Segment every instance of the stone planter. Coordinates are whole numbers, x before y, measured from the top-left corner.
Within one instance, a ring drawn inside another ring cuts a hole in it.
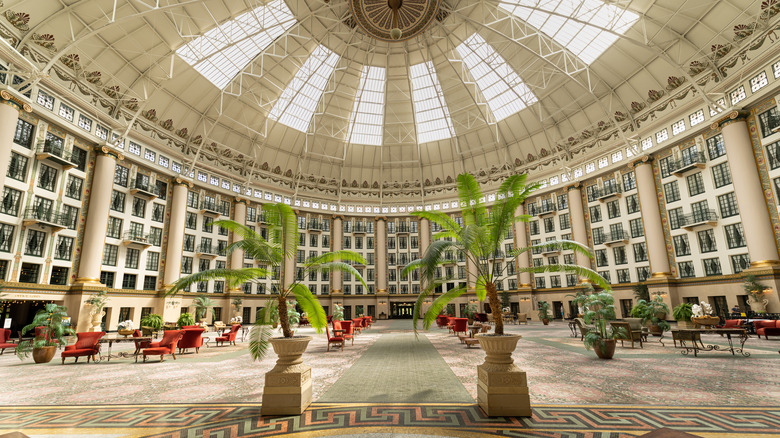
[[[101,310],[101,311],[91,314],[91,326],[88,331],[91,332],[97,332],[102,331],[101,323],[105,312]]]
[[[53,358],[56,352],[56,346],[45,346],[47,347],[33,348],[32,355],[33,359],[35,363],[46,363],[50,362]]]
[[[747,302],[753,312],[758,313],[766,313],[766,308],[768,304],[768,299],[755,300],[751,297],[748,297]]]
[[[698,328],[702,326],[712,326],[717,325],[720,321],[719,317],[713,316],[705,316],[701,317],[692,317],[691,319],[694,325],[694,328]]]
[[[604,359],[612,359],[614,355],[616,347],[616,339],[603,339],[602,344],[597,344],[594,346],[594,350],[599,358]]]
[[[269,341],[278,357],[275,367],[265,375],[265,383],[261,411],[261,415],[301,415],[308,407],[312,401],[311,367],[303,364],[302,356],[312,338],[308,336],[300,336],[291,338],[273,338]]]
[[[526,374],[515,365],[511,356],[521,335],[505,335],[501,336],[481,334],[476,336],[482,348],[486,353],[485,363],[478,366],[478,403],[482,410],[489,416],[515,416],[530,417],[532,414]]]

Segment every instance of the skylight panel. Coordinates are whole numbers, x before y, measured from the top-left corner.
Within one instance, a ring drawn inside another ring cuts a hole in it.
[[[596,59],[619,38],[618,35],[604,31],[600,28],[608,29],[622,36],[639,18],[638,14],[611,4],[606,4],[601,0],[501,0],[500,7],[528,23],[532,26],[551,37],[581,59],[585,64],[590,64]]]
[[[439,82],[432,61],[411,65],[410,70],[413,103],[415,107],[418,142],[425,143],[450,138],[456,134],[443,96],[443,92]]]
[[[385,94],[386,68],[365,65],[363,67],[350,122],[348,139],[351,143],[380,146],[383,139],[383,123]]]
[[[479,34],[475,33],[456,48],[475,80],[497,121],[502,120],[509,116],[518,112],[531,104],[537,102],[537,98],[508,64],[503,57],[494,50]]]
[[[338,61],[339,56],[321,44],[315,50],[296,74],[276,102],[270,113],[269,118],[290,127],[303,132],[307,131],[316,107],[333,72]]]
[[[274,0],[265,5],[243,14],[210,30],[176,50],[179,56],[220,89],[224,88],[248,63],[269,46],[281,35],[295,24],[296,20],[284,0]]]

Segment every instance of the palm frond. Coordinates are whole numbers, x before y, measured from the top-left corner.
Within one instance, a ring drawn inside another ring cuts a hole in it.
[[[484,276],[480,275],[477,279],[475,283],[475,292],[478,300],[482,301],[486,298],[487,290],[486,286],[487,284],[487,280]]]
[[[411,213],[413,216],[425,219],[440,225],[443,230],[456,231],[460,229],[460,225],[456,222],[448,215],[444,213],[435,211],[420,211]]]
[[[435,275],[436,269],[445,259],[443,256],[446,250],[454,248],[453,242],[441,240],[431,242],[425,252],[419,260],[419,262],[413,261],[402,271],[406,273],[419,269],[421,272],[421,280],[427,281],[428,283],[432,282]]]
[[[464,173],[457,176],[457,185],[459,196],[459,200],[462,206],[462,215],[465,225],[482,225],[486,214],[486,208],[483,201],[483,194],[478,182],[474,176],[468,173]]]
[[[596,285],[606,290],[611,290],[611,286],[602,276],[592,269],[577,265],[561,264],[555,264],[551,265],[535,266],[517,268],[518,272],[542,273],[559,272],[564,272],[576,274],[580,277],[586,278]]]
[[[312,267],[326,263],[338,261],[343,261],[359,263],[365,265],[367,261],[359,253],[349,250],[338,250],[336,251],[327,252],[318,256],[310,258],[304,263],[304,266]]]
[[[225,279],[234,284],[239,284],[253,280],[257,278],[270,275],[268,270],[261,268],[243,268],[241,269],[211,269],[191,274],[181,278],[174,283],[172,288],[165,293],[165,296],[171,296],[185,289],[191,285],[199,282],[217,279]]]
[[[297,217],[293,209],[289,205],[282,203],[277,203],[273,204],[264,204],[263,208],[268,227],[269,240],[273,243],[279,243],[285,258],[292,258],[296,256],[298,239]]]
[[[368,287],[361,273],[355,267],[348,263],[342,262],[330,262],[319,265],[316,270],[318,272],[330,272],[337,271],[346,272],[350,274],[362,283],[365,288],[368,289]]]
[[[278,265],[282,262],[283,258],[280,244],[272,243],[266,241],[261,237],[256,239],[251,238],[235,241],[226,248],[226,253],[231,253],[237,250],[242,250],[246,256],[251,258],[257,261],[273,265]]]
[[[425,330],[429,330],[444,307],[453,300],[467,292],[467,286],[460,286],[446,292],[435,299],[425,314],[423,322],[423,326]]]
[[[306,314],[311,325],[319,335],[320,335],[327,324],[327,317],[323,308],[317,298],[309,289],[306,285],[297,282],[292,288],[292,292],[295,297],[298,304]]]
[[[272,314],[277,305],[274,299],[269,298],[266,302],[266,306],[262,307],[257,314],[257,318],[250,332],[249,341],[249,346],[250,354],[255,361],[259,361],[265,357],[267,353],[270,339],[272,335]]]
[[[569,240],[557,240],[553,241],[548,241],[537,244],[515,249],[506,254],[511,257],[516,257],[521,254],[534,250],[551,251],[564,251],[569,250],[591,257],[593,256],[591,249],[587,246],[575,241]]]

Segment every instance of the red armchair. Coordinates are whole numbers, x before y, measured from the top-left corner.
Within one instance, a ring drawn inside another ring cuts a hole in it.
[[[373,316],[368,316],[366,318],[369,329],[373,324]]]
[[[18,344],[10,342],[11,333],[11,329],[0,329],[0,355],[2,355],[5,349],[10,348],[16,348]]]
[[[137,355],[142,349],[150,347],[150,343],[152,342],[147,340],[143,341],[135,340],[137,341],[134,341],[136,349],[135,351],[135,355]],[[143,336],[140,330],[136,329],[133,334],[132,336],[135,338]]]
[[[369,317],[362,317],[362,328],[364,329],[368,329],[370,325]]]
[[[753,322],[756,329],[756,333],[759,337],[764,336],[767,340],[769,336],[780,336],[780,320],[761,320]]]
[[[176,359],[175,352],[178,342],[183,335],[184,330],[165,330],[162,339],[158,342],[154,342],[150,343],[148,348],[143,349],[142,353],[144,362],[146,362],[146,357],[149,355],[159,355],[161,363],[163,361],[164,355],[169,354],[173,356],[174,360]]]
[[[447,316],[445,315],[438,315],[436,319],[437,326],[440,328],[442,328],[446,327],[447,323]]]
[[[80,333],[77,333],[77,340],[75,344],[66,346],[61,354],[62,364],[64,364],[67,357],[74,357],[76,363],[79,357],[87,356],[87,362],[88,364],[91,357],[94,363],[95,360],[100,348],[99,341],[106,333],[104,332],[84,332]]]
[[[460,333],[466,334],[467,330],[468,320],[467,318],[454,318],[453,327],[453,331],[456,336],[459,332]]]
[[[352,319],[352,324],[353,330],[359,334],[362,332],[362,318],[354,318],[356,319]]]
[[[337,330],[343,330],[341,337],[342,336],[345,340],[351,340],[352,345],[354,345],[354,334],[352,326],[352,321],[333,321],[334,332]]]
[[[239,330],[242,326],[239,324],[235,324],[231,326],[230,331],[223,334],[223,336],[217,337],[215,340],[217,345],[224,344],[224,342],[228,342],[229,346],[231,344],[235,345],[235,341]]]
[[[185,350],[191,348],[195,348],[196,354],[199,353],[199,348],[203,345],[204,339],[203,341],[202,335],[206,329],[199,327],[195,327],[191,328],[184,328],[182,337],[177,345],[180,354]]]
[[[743,328],[743,326],[744,320],[740,319],[726,319],[723,325],[717,325],[716,328]]]
[[[447,316],[447,322],[446,327],[448,328],[448,332],[452,332],[454,328],[454,322],[455,318],[450,316]]]
[[[336,345],[340,346],[340,347],[343,352],[344,342],[344,337],[339,333],[333,336],[330,335],[328,326],[326,323],[326,334],[328,342],[327,350],[329,353],[331,345]]]

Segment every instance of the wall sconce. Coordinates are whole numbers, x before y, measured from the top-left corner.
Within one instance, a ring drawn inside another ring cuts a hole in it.
[[[382,305],[386,304],[386,301],[382,300],[383,301],[379,301],[378,304]]]

